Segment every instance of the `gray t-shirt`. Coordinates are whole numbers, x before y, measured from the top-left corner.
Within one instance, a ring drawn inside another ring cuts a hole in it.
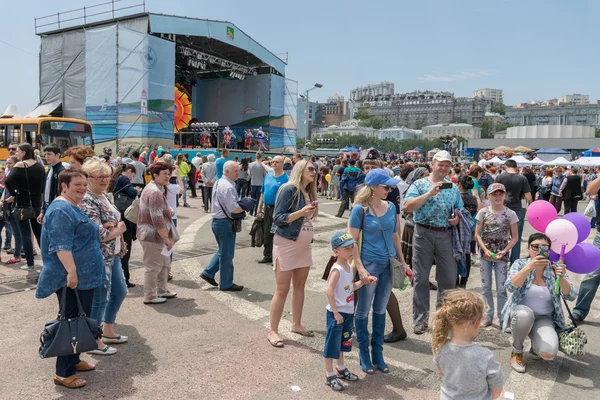
[[[262,186],[264,178],[267,173],[266,169],[262,163],[263,162],[255,161],[249,164],[249,173],[251,180],[251,186]]]
[[[434,363],[441,371],[443,375],[440,393],[440,400],[487,400],[492,399],[491,391],[503,386],[504,374],[499,363],[495,359],[492,351],[476,344],[464,345],[457,345],[448,341],[440,350],[439,356],[434,356]]]
[[[134,184],[144,184],[145,182],[144,178],[145,174],[146,167],[142,162],[138,161],[131,161],[130,164],[134,166],[136,168],[136,172],[131,182]]]

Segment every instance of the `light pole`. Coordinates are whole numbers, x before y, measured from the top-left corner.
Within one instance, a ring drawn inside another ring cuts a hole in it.
[[[310,109],[309,97],[308,93],[312,90],[318,89],[323,87],[323,85],[318,83],[315,83],[313,87],[305,91],[306,107],[306,114],[305,121],[307,132],[306,140],[309,141],[311,140],[311,135],[309,123],[309,107]]]

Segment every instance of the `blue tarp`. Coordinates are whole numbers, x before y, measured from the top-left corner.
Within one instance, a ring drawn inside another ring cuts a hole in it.
[[[543,148],[536,151],[535,152],[535,153],[540,154],[570,154],[569,152],[559,148]]]
[[[600,149],[598,146],[587,150],[586,151],[582,153],[584,157],[600,157]]]
[[[346,146],[346,147],[342,149],[345,152],[350,152],[357,153],[358,151],[358,149],[353,146]]]
[[[419,147],[418,146],[413,149],[413,150],[418,152],[420,153],[424,153],[425,151]]]

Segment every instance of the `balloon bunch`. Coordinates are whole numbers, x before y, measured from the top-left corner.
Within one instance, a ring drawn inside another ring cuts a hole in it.
[[[592,272],[600,267],[600,249],[592,244],[582,242],[589,236],[591,229],[590,222],[586,216],[577,212],[572,212],[565,215],[560,220],[554,206],[549,202],[542,200],[538,200],[530,204],[527,213],[528,221],[535,230],[543,232],[551,239],[551,249],[549,253],[550,260],[554,262],[561,260],[568,270],[574,273],[584,274]],[[555,292],[558,295],[559,280],[557,280]]]

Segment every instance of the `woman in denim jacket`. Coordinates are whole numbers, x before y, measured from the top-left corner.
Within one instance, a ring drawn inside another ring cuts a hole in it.
[[[276,290],[270,306],[270,331],[268,335],[268,341],[275,347],[283,347],[283,343],[278,334],[278,327],[291,283],[293,283],[292,304],[292,332],[305,336],[313,337],[314,333],[302,326],[301,321],[304,298],[304,289],[312,261],[311,244],[313,236],[313,230],[312,219],[316,217],[318,213],[317,199],[316,170],[312,163],[302,160],[295,165],[291,173],[289,181],[280,187],[275,201],[272,232],[274,232],[273,247],[273,257],[276,285]]]
[[[41,251],[43,263],[36,290],[36,298],[47,298],[55,292],[58,298],[60,311],[63,290],[67,290],[66,301],[66,318],[75,317],[79,314],[74,290],[77,289],[83,310],[88,315],[90,314],[95,289],[101,286],[106,278],[100,244],[98,227],[77,207],[85,195],[87,186],[87,175],[79,170],[64,170],[58,177],[60,195],[50,205],[46,211],[41,234]],[[86,381],[76,376],[76,371],[89,371],[95,369],[94,365],[80,360],[79,354],[57,357],[54,381],[57,385],[61,385],[71,388],[78,388],[86,385]]]
[[[105,193],[109,185],[112,171],[110,166],[99,158],[95,157],[84,163],[82,167],[88,176],[88,188],[85,196],[79,205],[80,209],[98,226],[102,251],[106,273],[106,280],[103,285],[96,289],[90,317],[96,320],[99,326],[103,323],[103,334],[102,339],[98,339],[98,349],[91,351],[90,354],[101,355],[112,355],[117,351],[114,347],[110,347],[105,343],[124,343],[129,339],[125,336],[116,334],[114,330],[114,323],[119,309],[127,294],[126,282],[121,265],[121,259],[127,250],[122,234],[126,229],[125,223],[120,220],[120,213],[108,199]]]
[[[577,291],[566,274],[566,268],[559,263],[549,262],[548,255],[551,241],[549,237],[542,233],[533,233],[528,240],[528,247],[529,257],[517,260],[512,264],[505,285],[510,297],[503,310],[504,330],[511,324],[513,347],[510,363],[514,370],[522,373],[526,371],[526,365],[523,359],[523,343],[528,335],[531,339],[530,358],[536,360],[542,359],[549,360],[554,358],[558,351],[558,333],[567,329],[561,302],[560,295],[554,295],[556,278],[563,277],[560,281],[560,290],[564,299],[572,301],[577,298]]]

